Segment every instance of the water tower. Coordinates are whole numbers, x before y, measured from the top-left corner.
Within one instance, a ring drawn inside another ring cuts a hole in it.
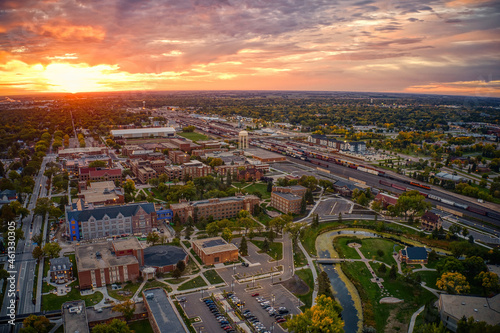
[[[244,130],[239,132],[239,148],[242,150],[248,149],[248,132]]]

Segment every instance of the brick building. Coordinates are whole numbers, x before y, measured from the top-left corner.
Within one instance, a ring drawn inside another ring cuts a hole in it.
[[[79,182],[79,189],[78,198],[83,199],[86,204],[91,204],[95,206],[102,205],[124,204],[124,194],[121,188],[116,188],[113,181],[95,182],[88,185],[84,180],[83,182]]]
[[[221,263],[237,261],[238,259],[238,249],[233,243],[228,243],[220,237],[214,237],[205,239],[195,240],[191,243],[194,251],[201,259],[205,265],[211,265]]]
[[[263,177],[264,173],[259,169],[254,166],[248,166],[243,170],[239,170],[237,176],[238,174],[238,180],[241,181],[246,181],[259,180]]]
[[[199,161],[194,160],[194,161],[189,162],[182,165],[183,169],[183,178],[187,175],[194,179],[195,178],[203,177],[206,176],[210,175],[212,171],[211,167]]]
[[[168,163],[164,160],[135,160],[130,163],[131,169],[132,174],[138,179],[138,181],[146,185],[150,179],[155,178],[159,176],[159,174],[164,173],[165,167]]]
[[[165,166],[164,168],[164,172],[167,176],[170,181],[175,180],[173,179],[182,180],[183,178],[183,174],[184,176],[183,169],[181,166],[177,166],[171,165],[169,166]]]
[[[405,248],[400,250],[399,253],[399,257],[402,262],[406,262],[408,264],[427,264],[428,260],[428,255],[425,247],[405,247]]]
[[[72,205],[71,209],[66,209],[66,219],[68,226],[70,240],[91,239],[107,237],[125,234],[148,234],[156,224],[156,214],[154,204],[150,203],[141,203],[139,204],[133,204],[117,206],[108,206],[93,208],[87,208],[83,206]]]
[[[96,168],[81,167],[79,170],[79,181],[113,181],[117,180],[121,182],[122,180],[122,173],[121,169],[114,169]]]
[[[168,152],[168,156],[170,160],[171,160],[173,164],[181,164],[186,163],[190,161],[190,155],[182,151],[176,150],[172,150]]]
[[[300,185],[294,185],[296,186],[280,187],[273,187],[271,195],[271,206],[275,208],[284,213],[289,213],[300,214],[302,199],[306,192],[307,188]]]
[[[80,290],[92,288],[97,288],[114,283],[121,283],[129,281],[136,281],[140,274],[140,267],[144,260],[143,250],[136,237],[130,239],[78,245],[75,250],[75,254],[77,263]]]
[[[253,214],[254,206],[260,202],[260,200],[257,196],[251,195],[245,196],[238,196],[222,198],[216,198],[205,200],[187,202],[187,201],[176,204],[171,204],[170,207],[174,216],[178,215],[182,223],[187,222],[189,216],[190,217],[194,218],[195,209],[197,214],[198,218],[204,217],[205,219],[211,216],[216,220],[227,218],[231,218],[237,215],[242,210],[246,210]]]
[[[428,211],[423,214],[423,215],[420,220],[421,220],[421,227],[423,230],[432,231],[436,229],[438,229],[442,227],[442,218],[438,215],[429,211]]]
[[[71,262],[68,257],[60,257],[56,258],[50,259],[50,265],[49,269],[50,273],[51,281],[56,283],[61,284],[71,281],[73,278],[73,266]]]

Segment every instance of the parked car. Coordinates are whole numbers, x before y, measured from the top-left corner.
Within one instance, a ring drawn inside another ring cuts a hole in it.
[[[259,293],[255,293],[250,296],[254,297],[259,296]]]

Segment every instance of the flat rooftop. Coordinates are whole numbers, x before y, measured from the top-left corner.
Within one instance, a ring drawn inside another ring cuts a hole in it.
[[[272,194],[278,196],[290,201],[297,200],[302,200],[302,197],[298,195],[292,193],[288,193],[278,192],[276,191],[271,193],[274,193]]]
[[[142,247],[140,243],[136,237],[131,237],[127,239],[122,239],[113,241],[112,244],[115,250],[116,251],[120,251],[132,249],[142,249]]]
[[[178,316],[174,307],[163,288],[155,288],[143,291],[143,295],[152,294],[155,296],[152,298],[143,297],[149,308],[153,317],[152,319],[157,325],[160,333],[181,333],[188,332]]]
[[[78,271],[94,269],[101,269],[115,266],[128,265],[138,263],[138,259],[131,255],[117,257],[114,253],[113,247],[111,241],[79,245],[75,250]]]
[[[230,251],[239,249],[235,245],[231,243],[227,243],[225,240],[220,237],[214,237],[210,238],[195,240],[192,243],[202,250],[204,253],[208,255],[216,253]]]
[[[287,158],[283,155],[275,153],[270,151],[253,149],[249,148],[251,149],[247,149],[245,152],[251,155],[256,158],[265,159],[272,159],[281,158],[285,159]]]
[[[81,300],[75,301],[67,302],[62,305],[64,331],[64,333],[73,333],[77,332],[82,333],[90,333],[87,317],[85,302]]]
[[[464,316],[467,318],[472,317],[477,321],[483,321],[490,325],[500,325],[500,294],[490,298],[470,296],[460,295],[454,295],[440,294],[440,302],[442,305],[442,311],[443,311],[459,320]]]

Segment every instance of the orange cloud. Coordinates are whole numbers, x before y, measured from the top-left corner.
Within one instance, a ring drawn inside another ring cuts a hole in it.
[[[437,83],[411,86],[405,89],[406,92],[414,93],[435,94],[466,95],[481,97],[500,97],[500,81],[491,81],[487,82],[483,81],[461,81],[457,82]]]
[[[59,21],[57,22],[51,22],[50,24],[42,25],[39,29],[38,33],[45,36],[49,36],[58,39],[86,40],[96,40],[98,41],[103,40],[106,34],[104,30],[100,27],[96,26],[92,26],[72,25],[66,21],[61,22]]]

